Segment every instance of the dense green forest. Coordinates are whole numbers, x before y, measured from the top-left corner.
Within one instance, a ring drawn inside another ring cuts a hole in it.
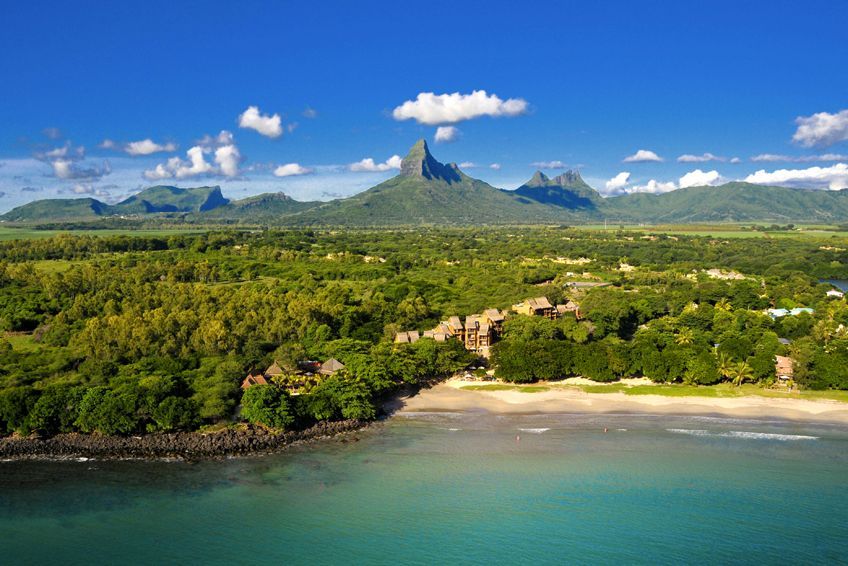
[[[814,389],[848,389],[848,307],[843,299],[827,299],[821,279],[848,279],[848,240],[834,236],[820,239],[783,237],[726,239],[707,237],[651,235],[622,231],[596,232],[563,228],[490,228],[380,231],[233,231],[161,236],[68,236],[0,242],[0,429],[4,433],[84,431],[114,434],[197,429],[242,419],[277,428],[303,427],[320,420],[376,417],[379,401],[406,384],[421,385],[479,363],[454,340],[439,344],[426,338],[408,346],[391,343],[398,329],[427,329],[452,314],[463,316],[491,307],[504,309],[527,297],[545,295],[553,302],[579,301],[582,317],[555,320],[517,316],[509,318],[491,361],[499,377],[517,382],[582,375],[600,381],[643,375],[655,381],[711,385],[720,381],[769,383],[774,377],[774,355],[792,356],[798,386]],[[339,358],[347,367],[302,395],[291,396],[273,385],[253,386],[243,396],[239,385],[248,371],[263,370],[272,361]],[[764,311],[769,307],[809,307],[816,312],[772,320]],[[567,284],[572,281],[609,282],[611,286],[576,290]],[[739,272],[738,278],[722,279],[705,272],[711,269]]]

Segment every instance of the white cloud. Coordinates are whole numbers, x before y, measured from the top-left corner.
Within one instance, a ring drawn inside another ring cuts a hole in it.
[[[281,123],[281,118],[279,114],[267,115],[262,115],[257,106],[249,106],[239,117],[239,127],[243,128],[252,129],[265,136],[272,138],[276,138],[283,134]]]
[[[640,149],[632,155],[628,156],[623,159],[623,162],[627,163],[644,162],[661,162],[664,160],[654,152],[649,150]]]
[[[741,163],[741,159],[738,157],[734,157],[730,159],[730,163],[732,164],[736,164]]]
[[[829,167],[812,167],[804,169],[781,169],[770,172],[759,170],[745,178],[746,182],[761,184],[786,185],[790,186],[803,184],[813,188],[827,188],[833,190],[848,188],[848,164],[839,163]]]
[[[107,138],[102,141],[98,146],[101,149],[114,149],[117,147],[117,143],[113,140]]]
[[[614,177],[607,181],[605,184],[606,191],[610,193],[616,193],[620,191],[626,187],[629,182],[630,176],[631,174],[628,172],[620,172]]]
[[[127,154],[134,156],[139,156],[148,155],[160,152],[171,152],[176,151],[177,147],[176,144],[172,143],[159,144],[148,138],[140,141],[129,142],[125,145],[124,150]],[[106,140],[100,146],[103,147],[106,141],[110,141],[113,145],[115,143],[110,140]]]
[[[437,95],[431,92],[420,92],[415,100],[408,100],[393,110],[393,119],[400,120],[414,119],[421,124],[429,125],[450,124],[486,116],[498,117],[503,116],[517,116],[527,112],[528,104],[525,100],[518,98],[503,100],[494,94],[490,95],[484,90],[477,90],[469,94],[454,93]]]
[[[317,111],[310,107],[307,107],[302,113],[303,116],[310,119],[316,118],[318,114]]]
[[[459,167],[463,169],[467,169],[476,168],[477,164],[473,162],[469,161],[464,161],[459,164]]]
[[[678,157],[676,161],[683,163],[694,163],[714,161],[725,162],[726,158],[719,156],[717,156],[709,152],[707,152],[700,155],[685,154]]]
[[[792,138],[794,142],[806,147],[819,146],[829,146],[842,141],[848,140],[848,110],[843,110],[835,114],[820,112],[807,117],[798,117],[795,121],[798,127]]]
[[[720,174],[715,170],[705,172],[700,169],[696,169],[683,175],[678,182],[680,188],[683,188],[695,186],[704,186],[720,184],[723,180]]]
[[[678,188],[674,182],[661,182],[651,179],[644,185],[636,185],[627,189],[627,193],[644,193],[659,194],[669,192]]]
[[[228,177],[234,177],[238,175],[239,171],[239,165],[241,161],[241,155],[237,147],[233,144],[228,144],[220,147],[215,150],[214,161],[218,164],[220,173],[221,174]]]
[[[490,169],[496,170],[500,170],[501,168],[501,164],[499,163],[491,163],[489,166]]]
[[[284,177],[305,175],[313,173],[313,169],[304,167],[297,163],[288,163],[277,167],[274,169],[273,174],[278,177]]]
[[[206,174],[213,174],[217,172],[216,168],[210,163],[206,161],[204,154],[212,151],[199,146],[194,146],[186,152],[189,161],[185,161],[177,157],[172,157],[164,164],[158,164],[154,169],[144,171],[143,176],[149,180],[158,180],[170,178],[175,178],[179,179]],[[226,161],[227,166],[230,167],[231,163],[227,160],[233,157],[225,152],[222,155],[222,160]],[[235,146],[221,146],[219,150],[225,148]],[[217,151],[216,149],[216,161],[218,160]],[[239,151],[236,148],[236,157]]]
[[[197,141],[196,145],[202,146],[207,149],[214,148],[223,145],[234,144],[234,136],[229,130],[223,130],[216,136],[206,135]]]
[[[61,138],[62,134],[59,128],[53,127],[47,127],[42,130],[43,134],[48,138],[52,140],[56,140]]]
[[[531,166],[535,167],[539,169],[562,169],[567,167],[567,164],[565,162],[558,160],[553,160],[551,161],[538,161],[531,163]]]
[[[381,172],[388,171],[392,169],[400,169],[402,158],[398,155],[394,155],[382,163],[377,163],[370,157],[349,165],[348,169],[353,172]]]
[[[80,166],[79,162],[85,159],[85,148],[81,146],[73,147],[69,140],[62,146],[40,153],[36,153],[34,157],[40,161],[47,163],[52,167],[54,177],[61,179],[98,179],[111,173],[111,166],[107,161],[100,167],[96,166],[86,167]]]
[[[441,126],[437,128],[434,139],[437,143],[446,142],[452,142],[458,139],[460,135],[460,130],[453,126]]]
[[[799,163],[816,162],[839,161],[848,160],[848,155],[842,154],[829,153],[817,155],[799,156],[792,156],[780,154],[772,154],[767,153],[754,156],[749,159],[753,162],[792,162]]]

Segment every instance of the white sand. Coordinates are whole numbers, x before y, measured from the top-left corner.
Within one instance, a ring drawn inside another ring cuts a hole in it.
[[[621,392],[611,393],[586,393],[575,387],[558,387],[538,392],[469,390],[460,388],[470,385],[481,385],[481,382],[454,379],[422,391],[416,395],[399,400],[399,411],[406,412],[485,410],[494,413],[628,413],[723,416],[749,418],[777,418],[790,420],[835,422],[848,424],[848,403],[836,401],[762,397],[754,396],[721,398],[705,397],[673,397],[658,395],[627,395]],[[640,385],[643,380],[633,380]]]

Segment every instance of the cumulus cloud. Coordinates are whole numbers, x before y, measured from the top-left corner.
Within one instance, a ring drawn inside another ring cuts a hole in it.
[[[530,165],[539,169],[562,169],[567,167],[567,164],[565,162],[558,160],[554,160],[550,161],[540,161],[532,162]]]
[[[280,137],[283,133],[280,114],[266,115],[261,114],[258,106],[249,106],[239,117],[238,123],[240,128],[252,129],[264,136],[274,138]]]
[[[843,110],[834,114],[820,112],[807,117],[798,117],[795,121],[798,127],[792,138],[794,142],[806,147],[819,146],[829,146],[842,141],[848,140],[848,110]]]
[[[156,143],[152,139],[148,138],[143,140],[135,141],[127,143],[124,147],[124,151],[131,156],[142,156],[162,152],[171,152],[176,151],[177,147],[176,144],[170,142],[163,144]]]
[[[619,192],[627,186],[629,182],[631,173],[627,172],[620,172],[614,177],[607,181],[605,184],[606,191],[610,193],[615,193]]]
[[[107,138],[106,137],[99,145],[98,143],[98,148],[103,149],[110,149],[108,150],[116,149],[118,145],[114,140]]]
[[[454,93],[437,95],[431,92],[420,92],[415,100],[408,100],[393,110],[393,118],[399,121],[413,119],[421,124],[430,125],[451,124],[486,116],[496,117],[505,116],[509,117],[524,114],[528,109],[528,103],[520,98],[514,98],[503,100],[494,94],[489,95],[485,90],[476,90],[469,94]]]
[[[695,169],[695,170],[687,173],[680,177],[678,184],[680,188],[683,188],[695,186],[707,186],[720,184],[723,180],[720,174],[715,170],[705,172],[700,169]]]
[[[476,168],[477,164],[473,162],[469,161],[464,161],[459,164],[459,168],[465,169]]]
[[[736,164],[741,163],[741,159],[738,157],[734,157],[730,159],[730,163],[732,164]]]
[[[239,165],[242,159],[239,149],[233,142],[232,133],[223,130],[217,137],[207,136],[201,140],[201,143],[187,150],[186,155],[188,159],[184,160],[178,157],[173,157],[152,169],[144,171],[143,176],[149,180],[159,180],[171,178],[180,179],[202,175],[220,175],[233,178],[239,174]],[[211,154],[215,166],[206,159],[206,154]]]
[[[709,152],[707,152],[700,155],[685,154],[678,157],[676,161],[683,163],[694,163],[715,161],[723,162],[727,160],[723,157],[715,155]]]
[[[501,168],[501,164],[499,163],[491,163],[489,166],[490,169],[496,170],[500,170]]]
[[[273,174],[278,177],[284,177],[305,175],[313,173],[315,170],[304,167],[297,163],[289,163],[278,166],[274,169]]]
[[[632,155],[628,156],[623,159],[623,162],[627,163],[648,162],[661,162],[664,160],[654,152],[649,150],[640,149]]]
[[[437,143],[448,142],[452,142],[458,139],[460,135],[460,130],[453,126],[441,126],[437,128],[434,139]]]
[[[678,188],[674,182],[662,182],[651,179],[644,185],[636,185],[627,189],[627,193],[642,193],[659,194],[669,192]]]
[[[833,190],[848,188],[848,164],[839,163],[829,167],[811,167],[804,169],[781,169],[770,172],[759,170],[745,178],[746,182],[759,184],[792,186],[805,185],[809,188],[825,188]]]
[[[401,165],[402,159],[399,155],[394,155],[382,163],[376,163],[373,158],[365,158],[358,162],[349,165],[348,169],[353,172],[383,172],[395,169],[400,169]]]
[[[829,153],[817,155],[799,156],[792,156],[780,154],[773,154],[765,153],[754,156],[749,159],[753,162],[793,162],[797,163],[818,162],[839,161],[848,160],[848,155],[842,154]]]
[[[36,159],[49,164],[52,168],[54,176],[60,179],[76,179],[81,180],[86,179],[91,180],[98,179],[110,173],[112,169],[107,161],[100,166],[83,166],[80,162],[85,159],[85,148],[81,146],[74,147],[69,140],[62,146],[33,155]]]

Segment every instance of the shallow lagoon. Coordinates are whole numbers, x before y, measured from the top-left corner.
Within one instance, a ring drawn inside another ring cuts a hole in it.
[[[357,441],[333,441],[274,455],[195,464],[175,462],[8,462],[0,464],[0,528],[4,563],[168,562],[325,564],[344,563],[417,563],[612,562],[763,563],[831,562],[848,560],[848,429],[838,426],[698,417],[579,415],[422,414],[399,416],[356,435]]]

